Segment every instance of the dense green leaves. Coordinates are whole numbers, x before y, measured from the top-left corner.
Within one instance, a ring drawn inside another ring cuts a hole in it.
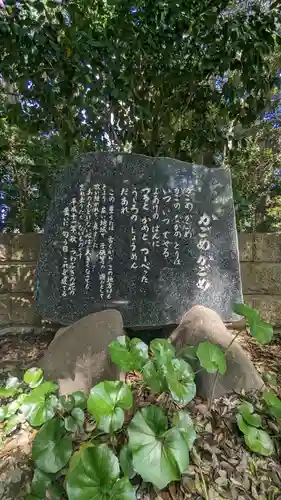
[[[63,422],[57,418],[54,418],[43,425],[37,434],[34,441],[32,451],[32,456],[38,468],[39,468],[44,472],[51,473],[55,473],[62,469],[68,462],[72,453],[72,443],[70,438],[65,435],[65,430]]]
[[[91,390],[88,400],[88,411],[93,415],[97,422],[98,427],[103,431],[111,433],[121,428],[124,422],[124,410],[131,408],[133,402],[131,390],[127,384],[116,381],[106,381],[98,384]]]
[[[174,347],[168,340],[164,339],[154,339],[150,344],[150,349],[156,361],[159,366],[164,365],[166,365],[175,355],[175,349]]]
[[[194,442],[196,438],[196,431],[195,433],[193,422],[190,416],[187,412],[183,411],[178,411],[180,412],[175,413],[173,417],[173,425],[179,429],[183,436],[185,440],[189,450],[191,450],[193,446]]]
[[[269,435],[265,431],[258,429],[254,427],[250,427],[248,431],[245,435],[245,441],[250,450],[254,452],[266,456],[271,456],[274,452],[274,446],[272,441]]]
[[[134,470],[146,481],[151,482],[159,488],[163,488],[169,483],[180,478],[181,474],[187,470],[189,463],[189,449],[182,433],[177,427],[168,428],[168,421],[162,410],[158,407],[154,406],[150,406],[136,413],[130,424],[128,429],[129,441],[129,447],[132,452]]]
[[[0,26],[2,80],[0,102],[2,116],[0,134],[1,189],[5,194],[5,203],[10,206],[8,228],[26,231],[42,226],[51,191],[51,182],[60,166],[76,154],[91,150],[129,150],[154,156],[161,155],[212,165],[216,162],[237,165],[232,158],[238,150],[244,151],[248,135],[253,136],[253,150],[255,145],[256,123],[271,100],[276,84],[276,72],[273,61],[277,61],[278,29],[280,14],[256,4],[254,16],[240,6],[220,0],[210,9],[209,0],[169,2],[137,2],[138,11],[132,12],[132,2],[93,2],[86,5],[84,0],[63,2],[34,2],[22,2],[19,15],[12,19],[9,11],[1,10],[3,21]],[[259,212],[256,197],[262,206],[263,197],[271,193],[271,175],[258,175],[268,169],[265,155],[255,178],[266,178],[266,184],[260,194],[259,184],[254,192],[247,190],[244,205],[251,205],[254,220]],[[245,198],[243,168],[238,187],[238,199]],[[246,161],[253,171],[256,162],[242,154],[241,165]],[[271,172],[274,166],[270,160]]]
[[[133,468],[133,458],[131,450],[130,450],[128,445],[126,444],[121,448],[119,456],[119,460],[122,471],[124,475],[131,479],[136,475],[136,473]]]
[[[74,408],[71,412],[69,416],[66,417],[64,421],[66,430],[70,431],[71,432],[77,432],[78,430],[83,428],[85,417],[84,412],[82,409],[78,408]]]
[[[261,344],[265,344],[269,343],[272,339],[273,335],[273,328],[270,324],[263,321],[260,317],[259,312],[255,309],[253,309],[246,304],[235,304],[234,309],[235,313],[243,315],[247,319],[250,330],[251,335],[256,338],[257,341]]]
[[[179,404],[184,405],[191,401],[195,397],[196,391],[196,386],[194,380],[194,375],[193,371],[191,367],[187,362],[182,359],[178,359],[174,358],[168,365],[166,369],[166,378],[168,386],[173,399]]]
[[[24,382],[28,384],[31,388],[34,388],[41,384],[43,380],[43,369],[34,367],[27,370],[24,375]]]
[[[104,444],[98,446],[83,448],[80,458],[72,472],[68,477],[67,482],[67,492],[69,500],[134,500],[135,496],[133,488],[127,478],[119,479],[120,470],[118,460],[112,451]]]
[[[243,402],[238,408],[238,413],[236,417],[238,426],[240,430],[244,435],[245,442],[251,451],[266,456],[272,455],[274,452],[274,446],[272,441],[268,433],[261,429],[262,424],[260,415],[254,412],[254,408],[253,405],[247,402]]]
[[[254,408],[252,404],[247,402],[245,402],[239,406],[238,410],[241,415],[247,424],[248,424],[255,427],[261,427],[261,416],[254,412]]]
[[[163,371],[156,363],[155,361],[149,360],[144,367],[142,371],[143,379],[144,381],[149,387],[153,392],[158,393],[165,391],[167,389],[167,385]]]
[[[20,384],[21,386],[19,379],[16,377],[9,377],[6,382],[5,387],[0,387],[0,398],[6,398],[14,396],[15,394],[19,392],[20,388]]]
[[[272,339],[273,335],[273,329],[272,325],[261,320],[254,319],[254,320],[249,321],[250,331],[253,337],[255,337],[257,341],[261,344],[265,344],[269,343]]]
[[[268,408],[270,414],[279,419],[281,419],[281,400],[271,391],[265,391],[263,394],[263,398]]]
[[[216,345],[206,341],[199,344],[197,351],[197,355],[200,362],[201,366],[205,369],[210,373],[214,373],[218,371],[223,375],[226,371],[226,362],[224,354],[222,350]]]
[[[148,346],[138,338],[134,338],[130,340],[128,336],[120,336],[109,345],[109,350],[112,361],[119,366],[121,370],[125,372],[133,370],[140,370],[148,360]]]
[[[30,394],[27,395],[21,408],[21,410],[27,420],[31,425],[36,427],[41,425],[52,418],[55,414],[56,409],[58,404],[58,400],[52,393],[57,392],[57,385],[51,382],[44,382],[37,387],[32,390]]]

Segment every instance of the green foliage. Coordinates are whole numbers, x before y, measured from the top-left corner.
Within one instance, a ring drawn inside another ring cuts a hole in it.
[[[260,317],[259,312],[255,309],[253,309],[246,304],[234,304],[234,312],[241,315],[245,316],[250,330],[251,335],[261,344],[265,344],[269,343],[272,339],[273,335],[273,329],[272,325],[263,321]]]
[[[131,451],[128,445],[126,444],[121,448],[119,456],[119,460],[122,471],[124,475],[130,479],[134,478],[136,474],[136,473],[133,467],[133,456]]]
[[[33,367],[26,371],[24,375],[24,382],[29,385],[30,388],[34,388],[41,384],[43,381],[43,370],[40,368]]]
[[[24,415],[26,419],[31,425],[36,427],[41,425],[54,417],[58,401],[56,397],[51,395],[57,391],[57,385],[51,382],[44,382],[30,392],[25,399],[21,407],[21,410]]]
[[[67,480],[67,492],[69,500],[99,500],[103,499],[114,500],[134,500],[136,497],[132,486],[127,478],[120,479],[120,469],[118,459],[106,444],[84,448],[75,467],[72,471]]]
[[[185,405],[191,401],[195,397],[196,391],[196,386],[194,380],[194,375],[193,371],[191,367],[187,362],[182,359],[178,359],[174,358],[168,364],[166,370],[166,379],[168,388],[174,401],[182,405]]]
[[[269,413],[273,416],[278,419],[281,419],[281,400],[271,391],[265,391],[263,394],[263,398],[268,408]]]
[[[72,442],[69,436],[66,435],[64,424],[60,419],[56,418],[50,420],[43,425],[35,437],[32,449],[32,456],[38,468],[47,473],[55,473],[61,470],[68,462],[72,454]]]
[[[223,375],[226,371],[226,362],[224,354],[222,350],[216,345],[206,341],[199,344],[197,351],[197,356],[199,360],[202,367],[207,370],[208,373],[214,373],[218,371]]]
[[[261,422],[261,416],[256,413],[254,413],[254,409],[253,405],[248,402],[245,402],[239,406],[239,413],[247,424],[257,428],[261,427],[262,423]]]
[[[245,442],[249,449],[255,453],[260,454],[264,456],[271,456],[274,452],[274,446],[271,438],[268,433],[261,429],[262,425],[261,418],[258,414],[254,412],[254,408],[253,405],[247,402],[243,402],[238,408],[237,421],[238,426],[240,430],[244,435]]]
[[[133,466],[136,472],[146,481],[152,482],[160,489],[164,488],[169,482],[180,479],[181,474],[187,471],[189,463],[189,449],[185,438],[180,430],[175,426],[168,429],[168,420],[161,409],[155,406],[151,406],[136,413],[128,428],[129,441],[128,444],[133,456]]]
[[[31,427],[40,427],[33,442],[32,457],[36,467],[27,500],[40,500],[46,497],[56,500],[67,497],[71,500],[136,500],[135,488],[130,481],[138,474],[145,481],[160,489],[166,487],[170,482],[179,480],[189,467],[189,455],[196,439],[196,434],[190,414],[184,409],[176,410],[178,406],[185,407],[194,398],[196,391],[195,374],[190,364],[185,360],[176,356],[175,349],[168,340],[154,339],[149,347],[138,339],[120,338],[110,346],[111,357],[123,368],[139,371],[143,378],[137,382],[156,393],[166,392],[167,397],[154,399],[159,405],[167,398],[169,411],[159,406],[151,405],[140,409],[129,385],[120,381],[102,381],[92,388],[87,398],[81,390],[67,396],[57,396],[57,383],[43,381],[43,372],[39,369],[33,368],[25,373],[23,381],[10,377],[3,388],[4,402],[0,408],[0,421],[4,422],[4,434],[8,435],[15,431],[26,418]],[[238,426],[249,449],[255,453],[266,456],[274,454],[274,446],[270,437],[262,428],[262,419],[249,402],[242,402],[236,416]],[[209,373],[226,373],[225,355],[217,346],[204,341],[196,348],[182,350],[187,360],[199,362]],[[281,402],[273,392],[264,391],[263,398],[267,411],[276,418],[281,418]],[[239,306],[239,312],[257,318],[258,312]]]
[[[208,0],[197,2],[189,0],[154,2],[138,1],[136,14],[131,12],[132,2],[90,2],[69,0],[64,2],[23,2],[20,8],[14,4],[0,11],[1,69],[0,110],[0,169],[1,189],[5,194],[4,202],[11,206],[7,229],[32,230],[42,226],[50,197],[52,183],[60,166],[77,154],[89,151],[122,150],[153,155],[169,156],[213,166],[219,156],[223,164],[229,164],[237,175],[235,179],[236,198],[240,206],[253,205],[254,215],[242,212],[240,219],[252,222],[261,211],[254,198],[255,193],[259,203],[269,194],[277,158],[276,147],[263,145],[266,136],[260,117],[275,96],[278,109],[277,67],[280,40],[278,34],[280,11],[256,4],[254,15],[239,6],[234,9],[231,1],[216,0],[211,9]],[[256,145],[257,129],[261,131]]]
[[[122,427],[124,422],[124,410],[132,407],[133,401],[131,390],[127,384],[115,381],[107,381],[97,384],[91,391],[88,400],[88,410],[96,419],[98,428],[108,433],[114,432]]]
[[[119,336],[116,341],[113,341],[109,346],[109,350],[111,357],[112,361],[119,366],[122,371],[127,372],[133,370],[141,370],[146,362],[148,361],[148,348],[146,344],[139,339],[135,338],[130,340],[127,336]]]
[[[250,450],[254,452],[266,456],[271,456],[274,452],[274,446],[272,440],[268,434],[268,433],[260,429],[254,427],[250,427],[248,432],[245,435],[245,441]]]

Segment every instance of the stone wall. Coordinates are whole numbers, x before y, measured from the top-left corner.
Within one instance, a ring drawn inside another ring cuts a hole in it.
[[[34,300],[34,287],[36,263],[40,247],[41,235],[32,233],[23,235],[12,235],[0,234],[0,334],[11,331],[23,331],[31,326],[40,328],[41,320],[36,310]],[[243,288],[245,302],[258,309],[265,320],[269,321],[276,327],[281,327],[281,234],[255,234],[239,233],[239,239],[240,257]]]

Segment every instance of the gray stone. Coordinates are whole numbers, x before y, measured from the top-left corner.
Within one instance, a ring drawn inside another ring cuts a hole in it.
[[[281,267],[280,263],[268,263],[270,262],[262,263],[255,262],[253,263],[248,263],[244,262],[246,263],[241,263],[241,270],[243,285],[244,294],[254,293],[281,294]]]
[[[58,381],[60,394],[69,394],[75,391],[83,391],[88,393],[93,385],[102,380],[115,380],[119,378],[119,369],[111,361],[108,354],[108,344],[118,336],[123,335],[123,323],[121,315],[117,310],[108,310],[97,313],[91,314],[68,327],[58,331],[54,339],[49,346],[40,364],[47,379]]]
[[[281,262],[281,233],[255,233],[254,237],[255,245],[255,251],[254,260],[258,261],[267,262]]]
[[[177,351],[181,349],[186,345],[190,345],[197,346],[200,342],[209,341],[219,346],[225,351],[235,336],[227,330],[220,317],[215,311],[198,305],[193,307],[184,315],[180,324],[170,337],[171,342],[176,346]],[[225,375],[219,375],[215,387],[214,398],[217,398],[231,391],[241,392],[242,390],[249,391],[258,389],[262,387],[263,382],[249,358],[238,342],[234,342],[228,351],[226,356],[227,364],[227,371]],[[210,400],[215,374],[209,374],[204,370],[196,375],[197,395]]]
[[[226,320],[234,320],[238,318],[232,311],[232,302],[242,302],[242,295],[239,270],[238,249],[230,174],[228,170],[221,168],[213,169],[168,158],[153,158],[137,155],[110,153],[91,153],[77,159],[64,173],[49,211],[43,237],[38,268],[37,299],[39,308],[44,318],[68,324],[92,312],[110,308],[118,309],[121,313],[126,327],[153,327],[178,323],[187,308],[195,304],[203,304],[214,309]]]
[[[281,327],[281,295],[276,295],[254,294],[252,295],[245,295],[245,301],[249,306],[258,310],[263,320],[271,323],[275,327]]]
[[[244,262],[253,261],[254,251],[253,253],[254,245],[254,240],[253,233],[246,233],[240,232],[238,234],[239,252],[240,262]]]

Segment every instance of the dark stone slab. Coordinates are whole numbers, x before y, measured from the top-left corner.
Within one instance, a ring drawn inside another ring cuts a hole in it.
[[[118,309],[121,313],[126,327],[149,327],[178,323],[184,313],[194,304],[201,304],[218,312],[224,320],[234,320],[238,317],[232,313],[232,303],[242,301],[237,239],[230,173],[223,169],[210,169],[168,158],[151,158],[139,155],[102,153],[93,153],[77,159],[65,172],[50,208],[46,224],[38,268],[37,298],[40,311],[47,319],[69,324],[90,313],[109,308]]]

